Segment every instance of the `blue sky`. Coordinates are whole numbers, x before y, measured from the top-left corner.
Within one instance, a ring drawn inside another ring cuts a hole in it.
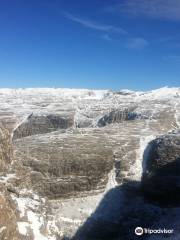
[[[158,88],[164,86],[179,86],[180,80],[180,0],[174,0],[95,0],[88,1],[80,0],[1,0],[0,15],[0,87],[60,87],[110,89],[118,89],[127,88],[137,90],[146,90]]]

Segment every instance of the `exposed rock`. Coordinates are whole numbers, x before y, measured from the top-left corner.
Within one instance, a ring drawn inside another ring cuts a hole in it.
[[[17,211],[14,204],[13,203],[5,188],[4,185],[0,184],[0,239],[3,240],[7,239],[8,240],[20,240],[20,237],[18,232],[17,223]]]
[[[0,172],[3,171],[5,171],[7,169],[7,165],[10,164],[11,160],[12,150],[12,145],[9,132],[8,130],[4,128],[0,125]]]
[[[38,135],[24,138],[14,141],[14,148],[15,149],[14,156],[15,164],[17,164],[18,176],[21,177],[22,165],[29,178],[28,183],[26,187],[26,182],[22,182],[21,185],[28,188],[32,186],[32,188],[44,196],[47,196],[51,198],[64,197],[76,195],[86,191],[95,190],[103,190],[108,180],[108,174],[113,167],[113,154],[111,149],[107,145],[106,139],[97,138],[91,135],[87,136],[77,132],[76,135],[59,132],[55,132],[47,135]],[[29,180],[31,183],[29,186]]]
[[[137,116],[137,114],[131,110],[127,109],[124,109],[120,110],[116,110],[112,111],[101,118],[99,119],[98,124],[97,122],[98,127],[102,127],[108,124],[117,123],[119,123],[125,120],[134,120]]]
[[[167,205],[165,204],[172,206],[176,205],[180,205],[180,133],[174,132],[175,133],[170,133],[157,138],[150,143],[145,153],[144,163],[144,170],[143,174],[142,183],[143,189],[146,196],[147,197],[162,204]]]
[[[20,238],[17,228],[17,213],[15,205],[13,203],[4,183],[6,178],[1,176],[0,181],[0,239],[5,240],[5,239],[10,240],[10,239],[15,240],[19,240]],[[8,130],[6,129],[1,125],[0,128],[0,171],[2,176],[3,172],[7,171],[12,159],[12,144],[10,135]]]
[[[139,188],[132,187],[125,190],[126,183],[135,180],[139,182],[141,178],[143,153],[149,141],[160,135],[177,128],[180,123],[180,88],[163,88],[158,90],[147,92],[134,92],[125,90],[119,92],[69,89],[0,89],[0,122],[4,123],[6,128],[10,130],[10,134],[14,136],[13,141],[14,157],[6,172],[0,175],[0,180],[7,188],[13,198],[20,215],[18,222],[19,231],[23,234],[23,240],[51,239],[58,240],[64,237],[71,238],[90,216],[94,217],[95,225],[89,236],[104,236],[109,240],[116,235],[115,239],[136,239],[134,232],[134,226],[152,227],[165,216],[172,220],[174,215],[167,211],[148,202],[141,194]],[[178,213],[173,226],[179,229]],[[144,234],[144,239],[149,237]],[[101,118],[101,124],[97,127]],[[116,188],[117,184],[121,186]],[[179,213],[179,207],[176,212]]]
[[[137,226],[140,226],[144,228],[149,228],[153,225],[155,221],[162,217],[162,210],[149,204],[144,202],[139,188],[139,184],[135,182],[128,182],[112,189],[107,193],[99,204],[95,211],[79,229],[73,237],[72,240],[122,240],[129,240],[148,239],[146,235],[140,236],[136,236],[134,231]]]
[[[74,123],[73,116],[63,116],[56,114],[44,115],[46,116],[40,115],[39,116],[37,115],[31,114],[26,120],[26,121],[19,125],[15,130],[13,134],[13,139],[15,139],[33,135],[51,132],[56,130],[59,129],[65,129],[73,126]]]

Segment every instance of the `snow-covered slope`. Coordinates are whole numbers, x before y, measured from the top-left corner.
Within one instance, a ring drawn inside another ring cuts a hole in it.
[[[110,90],[64,89],[39,88],[35,89],[0,89],[0,121],[6,128],[10,130],[13,141],[14,154],[8,171],[1,174],[0,182],[8,188],[19,212],[17,224],[22,239],[34,240],[47,239],[57,240],[72,236],[77,230],[97,208],[95,218],[107,220],[110,208],[112,210],[110,218],[112,222],[116,222],[117,212],[120,220],[122,205],[126,200],[121,189],[117,193],[115,189],[119,186],[124,186],[125,182],[133,181],[140,182],[142,173],[142,161],[145,156],[144,152],[149,142],[157,136],[179,128],[180,120],[180,88],[164,88],[146,92],[138,92],[127,90],[122,90],[114,92]],[[108,209],[103,210],[99,207],[107,195]]]

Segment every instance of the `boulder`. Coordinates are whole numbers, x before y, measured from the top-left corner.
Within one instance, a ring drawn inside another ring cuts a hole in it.
[[[170,133],[159,137],[152,141],[147,148],[144,155],[143,166],[142,186],[145,197],[158,203],[169,206],[180,205],[180,132],[173,132],[175,133]]]

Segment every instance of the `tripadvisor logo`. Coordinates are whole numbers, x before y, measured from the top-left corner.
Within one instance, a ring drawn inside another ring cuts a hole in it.
[[[143,233],[143,228],[139,227],[136,227],[135,232],[136,235],[142,235]]]
[[[153,229],[145,228],[144,229],[141,227],[136,227],[135,230],[135,234],[139,236],[143,234],[171,234],[175,231],[172,229],[167,229],[163,228],[165,229],[159,229],[161,228],[157,229]]]

